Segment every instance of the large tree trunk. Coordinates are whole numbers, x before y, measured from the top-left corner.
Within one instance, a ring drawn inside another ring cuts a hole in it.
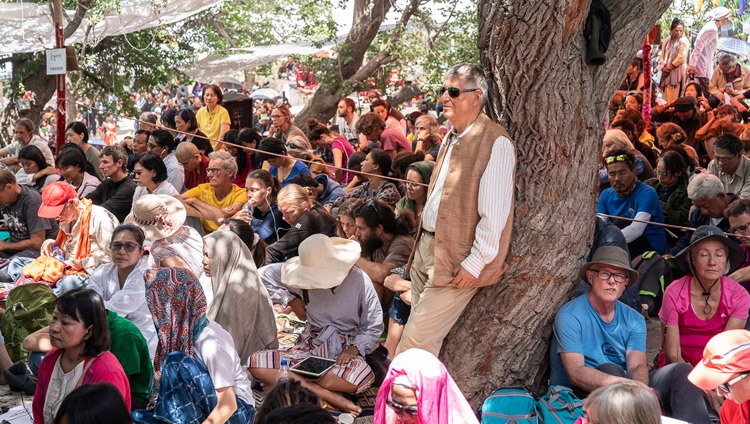
[[[471,403],[477,407],[489,393],[501,386],[525,385],[540,389],[546,382],[551,324],[559,307],[568,300],[573,287],[577,284],[577,272],[591,243],[595,216],[597,158],[601,148],[602,124],[610,99],[646,34],[669,5],[671,0],[603,0],[612,17],[613,33],[605,65],[597,68],[585,64],[586,43],[582,35],[591,0],[478,0],[480,58],[490,81],[488,113],[508,130],[517,147],[516,200],[512,247],[508,259],[510,267],[498,284],[481,290],[474,298],[446,340],[441,357]]]

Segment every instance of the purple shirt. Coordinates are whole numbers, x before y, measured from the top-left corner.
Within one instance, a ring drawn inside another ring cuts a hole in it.
[[[380,139],[382,149],[386,151],[394,150],[398,153],[404,151],[411,151],[411,144],[408,140],[399,130],[399,128],[386,128],[383,132]]]

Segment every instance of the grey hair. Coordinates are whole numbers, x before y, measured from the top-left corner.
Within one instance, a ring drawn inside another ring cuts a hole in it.
[[[725,54],[720,57],[719,61],[719,65],[731,66],[736,64],[737,62],[736,58],[733,55],[729,54]]]
[[[101,151],[99,155],[100,158],[104,156],[110,156],[115,164],[119,161],[122,161],[121,170],[127,172],[128,159],[128,155],[125,149],[119,145],[110,145],[104,147]]]
[[[444,76],[444,80],[453,79],[463,79],[469,88],[478,88],[481,90],[483,98],[486,99],[488,91],[488,86],[485,75],[480,65],[463,62],[455,65],[448,69]]]
[[[605,133],[603,139],[603,143],[609,143],[613,144],[615,150],[625,150],[630,151],[634,149],[632,142],[628,139],[627,135],[621,130],[617,129],[608,129]]]
[[[34,134],[35,132],[35,126],[32,120],[28,118],[20,118],[15,122],[15,126],[21,125],[22,126],[26,128],[28,132]]]
[[[238,166],[236,160],[228,151],[224,150],[216,151],[209,154],[210,159],[222,159],[222,167],[234,178],[238,170]]]
[[[430,115],[420,115],[415,121],[415,127],[420,121],[424,122],[428,125],[430,134],[439,134],[439,124],[436,118]]]
[[[725,189],[719,178],[715,175],[703,171],[702,173],[696,174],[690,179],[687,189],[688,196],[691,200],[708,199],[715,199],[720,194],[725,193]]]
[[[654,393],[645,384],[635,381],[621,381],[600,388],[591,393],[585,402],[585,408],[600,422],[610,424],[659,424],[661,420],[661,410],[659,401]]]

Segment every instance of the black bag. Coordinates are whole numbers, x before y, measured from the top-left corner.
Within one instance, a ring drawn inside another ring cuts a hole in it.
[[[584,35],[588,46],[586,54],[586,64],[594,66],[602,66],[606,61],[606,56],[603,54],[607,52],[612,33],[610,14],[608,10],[604,5],[601,0],[592,0],[584,31]]]
[[[381,385],[387,374],[391,361],[388,357],[388,350],[380,344],[377,349],[371,353],[366,355],[365,356],[366,361],[375,374],[375,379],[373,386],[377,387]]]
[[[664,290],[672,280],[672,269],[667,262],[661,255],[654,251],[648,251],[632,260],[632,268],[638,271],[639,275],[637,283],[641,303],[648,306],[648,312],[650,316],[657,316],[662,303]]]

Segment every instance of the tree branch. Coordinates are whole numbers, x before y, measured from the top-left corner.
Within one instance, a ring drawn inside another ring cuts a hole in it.
[[[64,38],[66,39],[72,35],[79,27],[88,10],[91,6],[93,0],[78,0],[76,11],[72,19],[69,21],[64,30]]]
[[[409,4],[404,10],[398,24],[394,29],[388,42],[386,48],[382,50],[364,66],[362,67],[350,78],[355,85],[360,84],[379,68],[393,61],[394,60],[391,53],[401,41],[402,36],[405,33],[406,27],[412,15],[418,10],[421,0],[411,0]]]

